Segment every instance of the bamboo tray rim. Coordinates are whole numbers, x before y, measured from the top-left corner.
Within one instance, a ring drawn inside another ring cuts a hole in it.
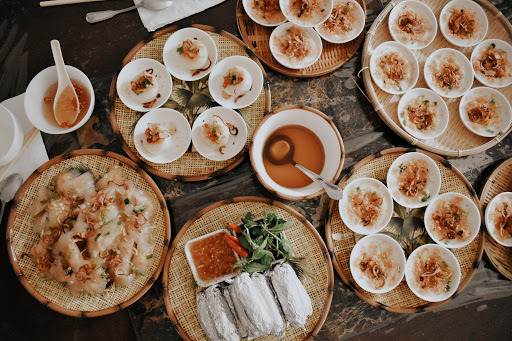
[[[369,68],[370,56],[368,52],[371,45],[371,40],[376,33],[377,29],[381,24],[384,25],[386,30],[388,29],[384,19],[399,2],[395,0],[391,0],[376,18],[367,33],[363,47],[362,60],[362,68],[359,72],[363,74],[363,80],[368,97],[374,109],[387,126],[402,138],[413,145],[418,147],[444,156],[456,158],[476,154],[491,148],[503,140],[512,130],[512,125],[502,134],[491,139],[487,142],[475,148],[458,150],[445,150],[430,146],[420,139],[416,138],[409,134],[399,125],[392,120],[390,115],[383,113],[384,109],[378,99],[373,86]],[[497,20],[499,20],[512,39],[512,25],[501,12],[492,4],[486,0],[473,0],[492,13]]]
[[[355,286],[345,275],[342,267],[335,255],[332,234],[331,220],[333,215],[334,206],[339,201],[331,199],[326,217],[325,233],[326,235],[326,243],[329,250],[334,267],[345,285],[360,298],[371,305],[393,313],[408,314],[432,310],[449,302],[459,295],[468,284],[474,276],[481,261],[483,253],[484,243],[484,226],[482,221],[479,232],[479,243],[475,261],[472,268],[460,283],[455,293],[449,298],[440,302],[430,302],[422,306],[411,308],[406,308],[398,306],[391,306],[383,304],[365,295],[363,291]],[[457,169],[444,157],[421,149],[415,148],[396,147],[383,150],[369,155],[350,168],[345,176],[339,181],[338,185],[347,180],[352,176],[354,172],[371,160],[379,158],[384,155],[391,154],[413,152],[419,152],[424,154],[441,163],[455,173],[458,178],[463,181],[471,195],[471,199],[475,202],[479,210],[481,218],[483,217],[480,201],[475,191],[472,186],[463,174]]]
[[[241,196],[216,202],[198,211],[193,217],[186,222],[174,239],[166,257],[162,278],[164,302],[169,318],[181,337],[185,340],[193,340],[181,326],[174,311],[170,297],[168,293],[168,280],[170,272],[170,263],[179,242],[190,226],[194,224],[196,220],[206,213],[225,205],[236,203],[253,202],[266,204],[277,207],[286,211],[299,220],[313,235],[323,253],[323,256],[326,263],[327,273],[327,295],[317,323],[311,332],[304,340],[312,340],[318,333],[325,322],[331,306],[334,290],[334,271],[332,266],[330,254],[322,238],[318,232],[310,222],[306,218],[293,208],[281,202],[268,198],[252,196]]]
[[[18,280],[32,296],[44,305],[53,310],[68,316],[81,317],[97,317],[107,315],[121,310],[131,305],[143,296],[152,286],[159,276],[164,264],[166,252],[169,248],[169,244],[171,237],[171,228],[170,217],[166,202],[160,190],[152,178],[134,162],[126,157],[116,153],[100,149],[82,149],[59,155],[51,159],[36,169],[23,184],[18,191],[13,201],[10,212],[6,232],[7,248],[11,264]],[[12,240],[14,232],[15,211],[20,201],[33,182],[46,170],[64,160],[70,159],[78,156],[99,156],[114,159],[135,170],[149,185],[159,200],[165,224],[164,243],[162,251],[162,256],[156,270],[143,287],[134,295],[122,303],[109,308],[93,311],[82,311],[65,308],[51,301],[38,292],[29,282],[23,273],[16,257],[14,247]]]
[[[226,173],[238,166],[246,157],[247,151],[238,154],[232,162],[232,163],[222,168],[212,172],[198,175],[182,175],[172,174],[156,169],[138,157],[136,153],[131,149],[121,133],[120,128],[117,122],[115,110],[115,104],[117,92],[116,83],[119,73],[118,71],[114,76],[111,83],[109,94],[110,109],[109,117],[115,136],[122,144],[123,149],[132,160],[137,163],[140,167],[153,174],[166,179],[188,182],[193,182],[207,180]],[[135,54],[144,46],[151,41],[166,34],[175,32],[177,30],[190,27],[217,34],[229,39],[241,46],[248,55],[261,69],[263,76],[263,90],[265,98],[264,107],[264,116],[270,111],[271,105],[271,97],[270,86],[267,75],[260,61],[249,47],[241,40],[232,34],[224,30],[218,29],[212,26],[199,24],[191,25],[176,25],[158,30],[145,40],[141,41],[132,48],[125,57],[122,62],[122,67],[129,63]]]

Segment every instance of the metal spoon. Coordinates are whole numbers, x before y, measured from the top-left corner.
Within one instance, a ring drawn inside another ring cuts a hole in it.
[[[174,2],[170,0],[141,0],[137,5],[123,9],[117,10],[109,10],[93,12],[87,13],[86,17],[86,21],[90,23],[94,23],[109,19],[118,14],[126,12],[141,7],[143,7],[150,10],[157,11],[167,8]]]
[[[341,200],[343,197],[342,189],[335,185],[327,181],[321,176],[313,172],[294,161],[294,155],[295,147],[293,141],[287,136],[278,134],[270,137],[266,142],[263,151],[264,157],[271,163],[277,165],[281,165],[290,163],[300,170],[314,182],[322,187],[330,198],[336,200]]]
[[[23,180],[21,174],[17,173],[13,173],[6,178],[0,185],[0,202],[2,206],[0,210],[0,223],[2,220],[5,208],[7,202],[11,201],[22,184]]]

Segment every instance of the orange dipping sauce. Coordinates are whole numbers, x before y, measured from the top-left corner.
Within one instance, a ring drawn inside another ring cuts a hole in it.
[[[224,233],[218,233],[205,238],[200,239],[190,244],[190,253],[198,275],[201,280],[206,282],[232,273],[232,266],[238,261],[232,249],[225,240]]]
[[[81,83],[77,80],[71,79],[73,85],[79,101],[80,109],[79,113],[74,123],[70,126],[63,126],[66,127],[71,127],[75,125],[81,121],[87,113],[90,105],[91,99],[91,94],[87,90],[86,86]],[[54,82],[47,90],[44,96],[42,105],[43,111],[44,116],[49,122],[57,127],[60,127],[55,118],[53,109],[54,101],[58,86],[58,82]]]

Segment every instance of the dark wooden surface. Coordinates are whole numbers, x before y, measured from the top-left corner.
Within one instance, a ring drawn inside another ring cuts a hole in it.
[[[94,113],[89,122],[75,133],[57,136],[42,135],[50,157],[79,148],[103,148],[123,154],[120,142],[114,139],[108,116],[110,107],[108,93],[112,78],[120,70],[122,60],[135,44],[150,37],[136,12],[122,14],[105,22],[92,25],[85,22],[85,14],[90,11],[127,7],[133,3],[129,0],[117,0],[44,8],[40,8],[37,0],[0,0],[0,101],[24,92],[29,81],[41,70],[53,64],[50,46],[50,39],[60,40],[65,62],[81,69],[89,76],[95,89],[96,103]],[[336,275],[333,303],[327,320],[318,337],[322,340],[337,340],[342,338],[367,339],[421,339],[425,338],[482,339],[509,339],[512,322],[512,283],[502,278],[483,261],[473,280],[460,296],[436,311],[412,315],[398,315],[372,307],[355,296]],[[5,242],[5,218],[1,228],[0,254],[1,286],[0,339],[97,340],[175,340],[179,338],[165,311],[161,282],[157,282],[143,298],[124,311],[104,317],[85,319],[67,317],[50,310],[32,298],[18,282],[8,260]],[[346,154],[345,170],[369,154],[392,146],[408,146],[405,142],[385,126],[354,82],[361,64],[360,51],[342,67],[329,75],[311,79],[296,79],[281,75],[267,68],[272,91],[272,109],[287,104],[305,104],[320,110],[330,116],[338,127],[345,142]],[[168,200],[174,233],[201,208],[219,200],[242,195],[271,196],[258,181],[248,159],[229,173],[208,181],[193,183],[176,182],[153,177]],[[512,155],[512,136],[508,136],[502,143],[484,153],[452,161],[462,171],[478,192],[483,185],[485,178],[500,161]],[[212,25],[237,35],[235,17],[236,0],[229,0],[204,12],[178,22],[183,25],[198,24]],[[323,236],[328,197],[321,197],[303,202],[286,202],[308,218]],[[382,8],[380,0],[367,0],[369,25]],[[492,0],[510,21],[512,17],[512,2],[508,0]]]

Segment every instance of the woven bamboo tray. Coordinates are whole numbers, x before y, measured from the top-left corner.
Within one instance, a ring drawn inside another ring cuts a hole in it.
[[[164,298],[168,315],[182,338],[186,340],[207,340],[197,316],[196,295],[196,286],[184,252],[184,247],[187,241],[213,231],[226,228],[228,222],[238,222],[250,211],[257,217],[262,215],[264,210],[273,211],[277,216],[293,223],[293,227],[286,231],[286,237],[290,241],[295,257],[306,257],[308,266],[313,276],[305,276],[302,281],[312,301],[313,313],[306,321],[305,329],[288,327],[282,340],[309,340],[316,336],[326,319],[331,303],[333,294],[334,276],[329,254],[323,240],[315,229],[305,218],[292,208],[281,203],[266,198],[252,197],[238,197],[231,199],[217,202],[201,210],[184,225],[174,240],[168,254],[164,268],[163,276]],[[280,340],[276,337],[270,336],[256,340]]]
[[[350,254],[355,244],[363,236],[353,232],[344,225],[338,210],[338,201],[331,200],[326,223],[326,236],[327,244],[332,256],[334,266],[344,283],[362,299],[374,306],[396,313],[413,313],[433,309],[448,302],[460,293],[467,285],[474,275],[482,257],[484,240],[483,229],[470,244],[464,247],[451,250],[458,260],[461,268],[461,279],[459,287],[452,297],[442,302],[434,303],[425,301],[414,295],[407,285],[405,279],[394,289],[387,293],[375,294],[365,291],[357,285],[351,274],[349,264]],[[410,148],[392,148],[369,156],[353,166],[339,183],[342,188],[355,179],[363,177],[375,178],[385,183],[388,170],[394,160],[405,153],[414,151],[424,153],[433,159],[440,169],[442,182],[439,194],[447,192],[456,192],[467,196],[473,200],[478,208],[480,206],[478,197],[467,179],[444,158],[435,154],[418,149]],[[425,208],[413,209],[407,209],[395,203],[393,217],[402,218],[400,231],[394,230],[389,223],[381,232],[395,238],[403,248],[407,256],[415,249],[424,244],[433,242],[428,236],[424,226],[423,219]]]
[[[227,172],[242,162],[245,156],[253,130],[266,113],[270,111],[271,96],[267,76],[259,60],[243,42],[228,32],[203,25],[192,25],[192,27],[200,29],[204,31],[213,38],[217,47],[218,62],[226,57],[237,55],[249,57],[259,65],[263,73],[264,79],[263,91],[255,102],[248,107],[237,110],[245,120],[248,130],[248,135],[245,147],[234,157],[224,161],[211,161],[190,150],[177,160],[166,164],[157,164],[144,159],[136,150],[133,138],[133,130],[136,123],[143,113],[137,112],[124,105],[117,95],[116,86],[117,76],[113,78],[110,90],[111,107],[110,120],[115,134],[119,137],[128,156],[147,171],[164,178],[186,181],[199,181],[208,179]],[[173,92],[169,100],[162,106],[176,109],[185,114],[191,125],[199,113],[203,111],[205,107],[196,111],[191,105],[192,101],[184,98],[175,97],[177,90],[188,92],[189,98],[200,96],[209,95],[207,77],[197,81],[189,82],[184,82],[173,77]],[[135,46],[123,60],[123,66],[133,60],[141,58],[152,58],[163,64],[162,52],[166,41],[173,33],[182,27],[174,26],[154,32],[151,41],[142,41]]]
[[[132,304],[146,293],[158,277],[163,266],[170,239],[170,220],[165,199],[153,180],[131,160],[118,154],[97,149],[75,151],[55,157],[41,166],[27,179],[18,192],[11,207],[6,236],[9,255],[14,271],[23,286],[39,301],[48,307],[62,314],[79,317],[93,317],[105,315],[116,312]],[[150,269],[146,275],[137,277],[129,287],[123,288],[97,295],[92,295],[85,293],[74,297],[67,288],[55,280],[44,278],[31,260],[29,254],[32,245],[38,241],[39,237],[32,229],[33,219],[26,212],[36,197],[40,188],[47,185],[53,177],[64,170],[74,167],[86,168],[90,169],[96,178],[103,176],[112,166],[120,166],[125,177],[133,182],[136,187],[148,192],[154,204],[157,208],[154,223],[156,227],[154,232],[155,246],[153,261]]]
[[[450,115],[448,128],[437,138],[429,140],[420,140],[407,133],[399,123],[397,111],[400,96],[388,94],[380,89],[372,80],[369,69],[370,58],[373,50],[383,42],[392,40],[388,27],[388,19],[390,11],[400,1],[392,0],[378,16],[369,30],[364,44],[362,62],[364,83],[369,99],[382,120],[396,133],[411,144],[436,153],[450,157],[460,157],[482,152],[492,147],[501,141],[512,131],[512,127],[501,135],[493,138],[488,138],[476,135],[466,128],[459,116],[459,108],[460,98],[446,100]],[[487,15],[489,24],[489,29],[485,39],[497,38],[512,44],[512,26],[500,11],[486,0],[474,0],[483,8]],[[450,44],[437,28],[437,34],[435,40],[427,47],[421,50],[412,50],[418,60],[420,71],[420,75],[415,88],[428,88],[423,73],[424,64],[429,55],[438,49],[448,47],[461,51],[469,60],[474,47],[463,48]],[[438,20],[442,9],[449,0],[422,0],[422,2],[430,7]],[[497,90],[503,93],[507,99],[512,98],[512,85]],[[473,87],[484,86],[475,79]]]
[[[497,195],[503,192],[508,192],[512,191],[512,158],[509,158],[497,167],[490,176],[482,189],[480,197],[481,203],[484,210],[489,202]],[[487,233],[485,235],[485,252],[487,257],[498,272],[510,280],[512,280],[512,248],[504,246],[498,243]]]
[[[287,68],[278,63],[271,53],[269,45],[269,40],[274,27],[267,27],[257,24],[248,16],[243,7],[242,0],[237,1],[236,16],[238,28],[243,40],[262,62],[274,70],[286,75],[296,77],[314,77],[324,75],[332,72],[340,67],[344,64],[355,54],[364,38],[364,31],[355,39],[350,42],[342,44],[336,44],[330,43],[322,39],[322,53],[318,61],[306,68],[297,70]],[[366,6],[364,0],[355,0],[360,4],[366,16]]]

